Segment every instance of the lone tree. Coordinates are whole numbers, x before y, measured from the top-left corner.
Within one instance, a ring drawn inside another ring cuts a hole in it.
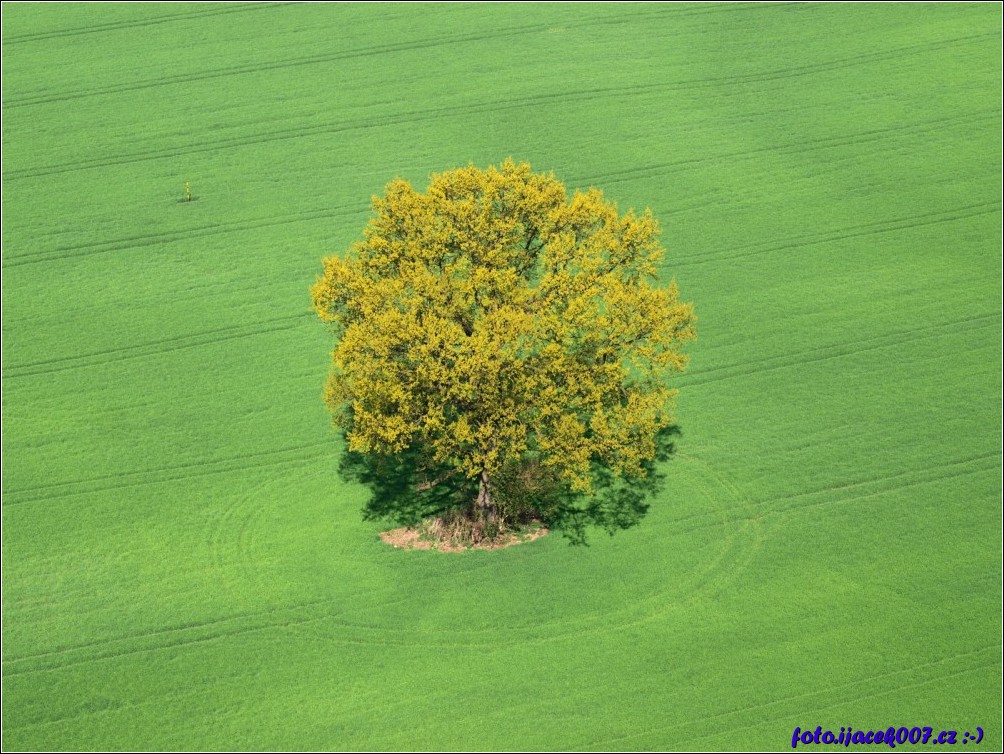
[[[534,512],[533,492],[561,490],[563,494],[588,498],[595,490],[598,469],[609,478],[643,478],[656,454],[658,434],[670,426],[674,391],[665,384],[669,372],[686,367],[680,345],[695,337],[693,306],[680,302],[675,282],[659,288],[654,281],[664,253],[651,212],[621,214],[596,188],[569,195],[553,174],[532,173],[529,165],[509,161],[486,170],[469,167],[433,175],[425,194],[398,178],[387,185],[384,197],[373,197],[375,215],[345,258],[330,257],[311,292],[315,312],[333,327],[337,342],[324,396],[353,453],[375,458],[418,458],[419,489],[430,489],[448,478],[464,480],[465,499],[451,501],[477,527],[504,528],[527,510]]]

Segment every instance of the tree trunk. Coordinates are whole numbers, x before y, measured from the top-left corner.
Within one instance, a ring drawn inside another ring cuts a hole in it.
[[[497,517],[497,510],[492,500],[491,489],[491,481],[486,469],[483,469],[480,477],[480,484],[478,496],[475,505],[475,517],[480,520],[485,521],[495,521]]]

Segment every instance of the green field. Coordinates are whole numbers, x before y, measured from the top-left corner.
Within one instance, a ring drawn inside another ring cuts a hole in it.
[[[976,751],[1001,748],[1001,8],[997,3],[928,5],[705,4],[697,5],[12,4],[2,9],[3,749],[789,749],[793,729],[919,727],[986,732]],[[559,534],[502,551],[458,554],[392,550],[377,539],[383,524],[361,518],[368,491],[337,476],[341,447],[320,397],[332,339],[308,307],[321,260],[361,236],[372,196],[397,175],[423,189],[431,172],[512,158],[555,173],[569,188],[599,186],[624,209],[650,207],[664,227],[665,273],[697,307],[700,335],[680,387],[678,455],[665,466],[669,485],[638,527],[573,548]],[[182,203],[185,179],[197,200]]]

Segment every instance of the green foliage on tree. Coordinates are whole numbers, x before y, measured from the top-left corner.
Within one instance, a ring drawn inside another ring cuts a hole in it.
[[[506,161],[499,167],[458,169],[434,175],[423,194],[401,179],[390,182],[383,197],[373,197],[374,217],[346,256],[324,259],[324,271],[311,290],[315,312],[332,327],[337,342],[324,398],[348,440],[349,466],[370,480],[399,481],[397,493],[381,488],[388,500],[376,501],[376,512],[393,513],[395,504],[417,516],[448,507],[466,509],[473,520],[504,523],[530,512],[554,518],[595,506],[600,491],[649,477],[662,439],[672,426],[673,391],[666,378],[687,365],[680,346],[695,337],[693,305],[680,301],[675,281],[662,288],[655,279],[663,254],[657,223],[650,212],[621,214],[596,188],[570,195],[553,175],[533,173],[529,165]]]

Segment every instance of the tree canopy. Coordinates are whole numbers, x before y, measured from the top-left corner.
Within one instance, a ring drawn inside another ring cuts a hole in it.
[[[600,469],[614,477],[643,478],[657,452],[658,435],[672,425],[674,391],[666,384],[670,373],[687,365],[681,346],[696,336],[693,305],[680,301],[675,281],[662,288],[656,278],[664,255],[657,223],[650,211],[623,214],[595,188],[570,195],[556,177],[508,160],[484,170],[471,166],[433,175],[424,194],[400,178],[389,183],[383,197],[373,197],[373,214],[361,239],[343,256],[324,259],[324,271],[311,290],[315,312],[332,327],[337,340],[324,396],[337,425],[345,429],[349,452],[384,457],[419,453],[427,465],[471,481],[478,491],[467,503],[472,516],[492,519],[500,515],[498,490],[527,467],[573,495],[594,494]],[[424,483],[433,487],[443,474]]]

